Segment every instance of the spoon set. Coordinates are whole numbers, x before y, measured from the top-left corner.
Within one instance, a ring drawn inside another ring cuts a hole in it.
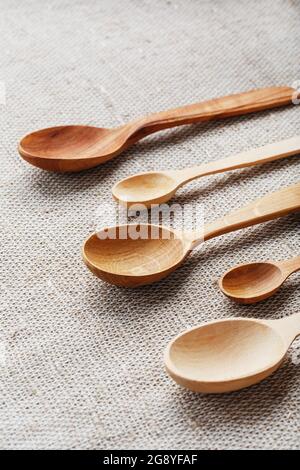
[[[84,243],[82,253],[85,264],[97,276],[108,283],[125,287],[137,287],[159,281],[177,269],[194,248],[207,240],[244,228],[278,218],[300,210],[300,182],[266,195],[218,219],[204,225],[203,230],[182,232],[169,227],[146,224],[131,224],[105,228],[100,232],[92,234]],[[165,352],[165,366],[168,373],[176,382],[192,391],[210,393],[222,393],[240,389],[259,382],[275,371],[281,364],[291,343],[300,332],[300,313],[280,320],[259,320],[252,318],[233,318],[206,323],[184,332],[171,341]],[[114,129],[107,129],[88,126],[61,126],[40,130],[24,136],[19,145],[19,153],[28,163],[49,171],[79,171],[97,166],[115,157],[142,138],[155,132],[176,126],[246,114],[291,104],[295,89],[287,87],[272,87],[237,94],[150,115]],[[270,162],[300,153],[300,136],[238,154],[231,157],[190,168],[137,174],[119,181],[112,189],[113,197],[120,203],[128,207],[137,204],[142,204],[148,208],[155,204],[166,203],[174,196],[178,188],[191,181],[201,177]],[[261,301],[273,295],[290,275],[300,269],[300,256],[283,261],[268,261],[239,265],[226,272],[219,281],[220,290],[229,298],[239,303],[249,304]]]

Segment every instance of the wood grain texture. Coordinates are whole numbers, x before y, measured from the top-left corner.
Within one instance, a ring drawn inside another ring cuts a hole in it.
[[[233,231],[280,217],[299,210],[300,206],[300,183],[287,187],[258,199],[243,207],[210,224],[206,224],[204,230],[204,240],[208,240],[217,236]],[[198,243],[196,239],[195,244]]]
[[[156,282],[164,278],[177,268],[193,248],[202,242],[229,232],[260,223],[300,210],[300,183],[298,183],[265,196],[205,226],[203,231],[195,232],[175,232],[170,228],[144,224],[136,224],[114,227],[92,234],[85,242],[83,248],[83,258],[86,264],[93,273],[105,281],[116,285],[128,287],[135,287]]]
[[[237,318],[220,320],[202,324],[186,331],[171,340],[165,351],[165,367],[168,373],[178,384],[195,392],[210,393],[225,393],[241,389],[260,382],[279,368],[291,343],[300,333],[300,313],[284,319],[278,320],[259,320],[252,318]]]
[[[83,260],[90,270],[98,277],[111,284],[127,287],[138,287],[146,284],[150,284],[169,275],[181,263],[186,255],[185,246],[181,239],[176,238],[173,231],[165,227],[152,226],[143,224],[138,226],[120,226],[107,229],[106,233],[113,238],[100,239],[98,235],[103,236],[103,232],[99,233],[95,233],[87,239],[83,247]],[[132,229],[145,231],[147,238],[142,238],[132,239]],[[157,228],[155,239],[152,231]]]
[[[191,181],[198,178],[210,175],[261,164],[267,163],[294,155],[300,153],[300,137],[297,136],[292,138],[247,151],[231,157],[211,162],[198,166],[181,170],[173,170],[157,172],[150,172],[137,174],[126,178],[118,182],[112,189],[113,197],[119,202],[124,205],[130,206],[136,204],[144,204],[148,209],[153,204],[161,204],[170,200],[175,194],[178,188]]]
[[[219,285],[222,292],[231,299],[239,303],[250,304],[264,300],[275,294],[288,277],[293,273],[300,270],[300,256],[281,262],[270,261],[264,262],[256,262],[245,264],[241,264],[232,268],[225,273],[219,281]]]
[[[139,140],[148,135],[161,130],[181,125],[216,119],[221,119],[291,104],[295,90],[290,87],[270,87],[224,97],[153,114],[136,120],[123,126],[113,129],[99,128],[88,126],[59,126],[40,130],[27,135],[21,139],[18,148],[21,157],[29,163],[45,170],[62,172],[71,171],[75,172],[94,167],[107,161],[116,156]]]

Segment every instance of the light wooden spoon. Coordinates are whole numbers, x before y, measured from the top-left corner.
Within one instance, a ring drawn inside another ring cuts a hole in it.
[[[300,152],[300,136],[285,140],[241,153],[235,156],[212,162],[195,167],[181,170],[174,170],[158,172],[152,172],[137,174],[126,178],[118,182],[112,189],[113,196],[119,202],[125,205],[142,204],[149,208],[153,204],[161,204],[167,202],[176,192],[178,188],[195,179],[205,176],[269,162],[287,157],[296,154]]]
[[[175,231],[167,227],[143,224],[134,224],[108,228],[93,234],[85,241],[83,248],[83,258],[88,267],[95,275],[112,284],[129,287],[134,287],[155,282],[161,280],[173,271],[180,265],[191,250],[203,241],[210,239],[214,237],[249,226],[261,223],[300,210],[300,183],[294,185],[269,194],[230,214],[205,226],[203,231],[196,232],[192,231],[184,232]]]
[[[79,171],[97,166],[111,159],[142,138],[160,130],[177,126],[216,119],[220,119],[264,110],[290,104],[297,93],[295,89],[288,87],[271,87],[267,88],[254,90],[239,94],[228,96],[157,113],[138,119],[120,127],[112,129],[78,125],[61,126],[44,129],[31,133],[22,138],[18,148],[20,155],[28,162],[43,169],[51,171]]]
[[[281,366],[291,342],[300,334],[300,314],[295,314],[283,319],[277,320],[260,320],[253,318],[231,318],[205,323],[184,332],[171,341],[165,350],[165,366],[168,373],[176,382],[184,387],[196,392],[211,393],[223,393],[241,389],[257,383],[266,378]]]
[[[300,270],[300,255],[291,259],[279,262],[270,261],[264,262],[257,262],[246,264],[242,264],[228,270],[222,277],[219,282],[220,289],[225,295],[239,303],[248,304],[255,303],[268,298],[277,292],[277,291],[289,276],[293,273]]]

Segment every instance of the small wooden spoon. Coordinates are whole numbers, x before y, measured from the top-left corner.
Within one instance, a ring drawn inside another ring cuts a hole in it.
[[[95,275],[112,284],[129,287],[134,287],[159,281],[177,268],[183,261],[192,249],[202,242],[217,236],[249,226],[261,223],[300,210],[300,183],[267,195],[232,213],[222,218],[204,226],[204,231],[177,232],[167,227],[143,224],[134,224],[108,228],[92,235],[85,242],[83,248],[83,258],[88,267]]]
[[[51,171],[79,171],[97,166],[111,159],[142,138],[160,130],[186,124],[230,117],[259,111],[291,104],[296,90],[289,87],[270,87],[224,97],[175,109],[157,113],[136,120],[115,129],[100,128],[80,125],[54,127],[37,131],[23,137],[18,148],[20,155],[28,162],[43,169]]]
[[[260,320],[253,318],[232,318],[210,322],[185,331],[170,342],[165,351],[165,366],[168,373],[178,384],[195,392],[212,393],[223,393],[241,389],[257,383],[266,378],[280,367],[292,342],[300,333],[300,314],[295,314],[283,319],[277,320]]]
[[[255,303],[268,298],[277,292],[277,291],[289,276],[300,269],[300,256],[291,259],[279,262],[270,261],[264,262],[257,262],[246,264],[242,264],[228,270],[219,281],[219,285],[221,290],[225,295],[239,303],[248,304]]]
[[[228,171],[240,168],[266,163],[300,153],[300,137],[298,136],[290,139],[267,145],[256,149],[241,153],[235,156],[195,167],[174,171],[152,172],[137,174],[119,181],[112,189],[113,196],[119,202],[125,205],[142,204],[149,208],[153,204],[161,204],[167,202],[176,192],[178,188],[193,180],[204,176]]]

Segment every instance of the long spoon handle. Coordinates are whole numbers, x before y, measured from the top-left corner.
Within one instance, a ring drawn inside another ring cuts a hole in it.
[[[229,232],[238,230],[249,226],[254,225],[283,216],[300,210],[300,183],[295,184],[267,195],[254,201],[248,205],[229,214],[211,223],[204,226],[204,241]],[[203,240],[199,238],[192,244],[195,246]]]
[[[300,270],[300,256],[298,256],[287,260],[275,263],[279,265],[281,269],[282,269],[286,272],[287,276]]]
[[[270,162],[300,153],[300,135],[292,138],[275,143],[266,145],[249,151],[243,152],[231,157],[208,163],[203,165],[182,170],[176,172],[182,184],[200,177],[217,173],[220,173],[232,170]]]
[[[177,108],[152,114],[136,122],[141,122],[136,131],[136,138],[138,139],[150,134],[167,128],[204,121],[219,119],[246,114],[291,104],[293,97],[297,94],[296,90],[290,87],[269,87],[227,96]]]

